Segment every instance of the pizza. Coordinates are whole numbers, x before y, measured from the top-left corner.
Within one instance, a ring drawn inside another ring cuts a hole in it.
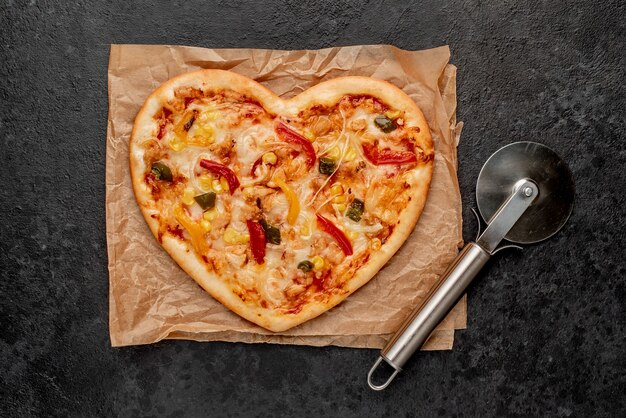
[[[365,77],[343,77],[322,82],[292,98],[283,99],[253,80],[226,70],[202,70],[181,75],[167,81],[148,97],[136,118],[130,140],[130,171],[136,200],[153,235],[180,267],[215,299],[244,318],[275,333],[286,330],[328,311],[370,280],[396,252],[411,233],[423,209],[432,177],[434,150],[428,125],[420,109],[406,94],[388,82]]]

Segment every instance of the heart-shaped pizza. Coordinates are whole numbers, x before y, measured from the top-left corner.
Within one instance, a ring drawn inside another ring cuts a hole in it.
[[[364,77],[343,77],[323,82],[286,101],[249,78],[228,71],[202,70],[172,78],[150,95],[137,116],[130,141],[130,164],[133,187],[140,208],[155,237],[172,258],[210,295],[241,316],[271,331],[283,331],[328,311],[370,280],[402,245],[414,227],[426,201],[433,168],[434,150],[427,122],[417,105],[403,91],[386,82]]]

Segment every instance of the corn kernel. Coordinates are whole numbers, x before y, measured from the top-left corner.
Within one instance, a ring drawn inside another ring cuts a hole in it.
[[[381,249],[382,244],[380,239],[376,238],[372,239],[370,244],[372,249],[372,250],[377,251]]]
[[[203,219],[200,223],[200,225],[205,232],[210,232],[212,228],[211,222],[209,220]]]
[[[337,196],[336,195],[333,199],[333,202],[339,204],[345,203],[346,201],[346,196],[342,194]]]
[[[359,234],[357,232],[353,231],[348,231],[347,234],[346,234],[349,239],[354,240],[358,238]]]
[[[245,198],[251,199],[255,199],[256,198],[256,194],[253,186],[247,186],[242,188],[242,192]]]
[[[233,229],[229,227],[224,231],[223,238],[223,239],[227,244],[232,244],[236,243],[237,238],[239,234]]]
[[[171,145],[172,150],[176,151],[180,151],[185,148],[185,144],[181,142],[179,143],[174,144],[176,145]]]
[[[336,184],[332,186],[330,190],[332,195],[339,195],[343,193],[343,188],[341,184]]]
[[[214,142],[214,131],[212,127],[208,125],[198,125],[194,130],[194,136],[189,142],[195,145],[203,146],[207,146]]]
[[[337,160],[341,158],[341,153],[340,149],[336,146],[335,146],[331,148],[327,154],[328,157],[333,159]]]
[[[303,133],[305,137],[306,138],[310,141],[314,141],[315,140],[315,136],[314,135],[309,129],[305,129]]]
[[[169,140],[169,145],[172,150],[176,151],[180,151],[185,148],[185,143],[182,141],[176,136]]]
[[[212,186],[213,190],[217,193],[219,193],[223,192],[223,188],[221,183],[220,180],[216,179],[215,179],[213,180],[212,181]]]
[[[269,152],[262,155],[262,162],[266,164],[270,164],[272,165],[276,164],[277,160],[277,157],[275,153],[273,152]]]
[[[335,204],[334,206],[339,212],[343,212],[345,211],[347,207],[345,203],[341,203],[339,204]]]
[[[313,262],[314,268],[315,270],[319,270],[323,268],[325,264],[324,260],[322,257],[318,256],[314,256],[311,260],[312,264]]]
[[[400,110],[395,110],[397,111],[389,111],[385,112],[385,116],[386,116],[390,119],[395,119],[400,116],[401,112]]]
[[[349,162],[354,160],[357,156],[357,154],[355,150],[351,147],[350,147],[346,153],[344,157],[344,161]]]
[[[310,229],[307,223],[300,228],[300,235],[304,237],[306,237],[310,235]]]
[[[199,123],[196,127],[195,129],[197,133],[203,134],[207,136],[213,136],[214,132],[213,128],[210,124],[206,123]]]
[[[231,227],[227,227],[224,233],[223,238],[224,242],[228,244],[244,244],[249,242],[250,237],[246,234],[241,234]]]
[[[198,178],[198,183],[202,190],[205,191],[209,191],[212,187],[212,183],[213,179],[211,175],[209,174],[205,174],[199,177]]]
[[[225,192],[229,192],[229,185],[227,181],[224,177],[221,177],[220,180],[220,184],[222,188]]]
[[[196,194],[193,188],[187,187],[189,188],[185,188],[183,193],[182,202],[186,205],[191,205],[195,202],[194,197]]]
[[[198,118],[198,122],[203,123],[204,123],[217,120],[219,116],[219,112],[215,111],[210,111],[206,112],[203,112]]]
[[[212,221],[217,218],[218,215],[216,210],[214,209],[204,212],[203,217],[203,219],[208,221]]]

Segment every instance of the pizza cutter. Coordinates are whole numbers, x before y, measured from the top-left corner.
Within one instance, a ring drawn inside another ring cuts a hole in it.
[[[516,142],[501,148],[486,161],[478,177],[476,189],[476,198],[479,212],[483,219],[489,221],[481,235],[479,215],[474,212],[478,219],[479,227],[478,238],[464,247],[424,301],[408,318],[382,351],[368,374],[368,385],[375,390],[385,390],[415,351],[421,347],[435,328],[455,305],[473,279],[494,253],[504,248],[519,247],[511,244],[534,244],[551,237],[563,227],[572,212],[575,194],[573,177],[566,163],[551,149],[541,144],[530,142]],[[373,374],[383,361],[394,370],[383,384],[374,384]],[[505,239],[505,245],[499,245]]]

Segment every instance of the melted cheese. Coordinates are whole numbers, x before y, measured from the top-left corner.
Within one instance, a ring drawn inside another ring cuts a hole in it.
[[[262,144],[267,138],[271,138],[273,135],[271,128],[263,125],[255,125],[240,133],[237,137],[235,144],[238,161],[248,169],[243,171],[244,175],[249,175],[253,163],[263,154]]]

